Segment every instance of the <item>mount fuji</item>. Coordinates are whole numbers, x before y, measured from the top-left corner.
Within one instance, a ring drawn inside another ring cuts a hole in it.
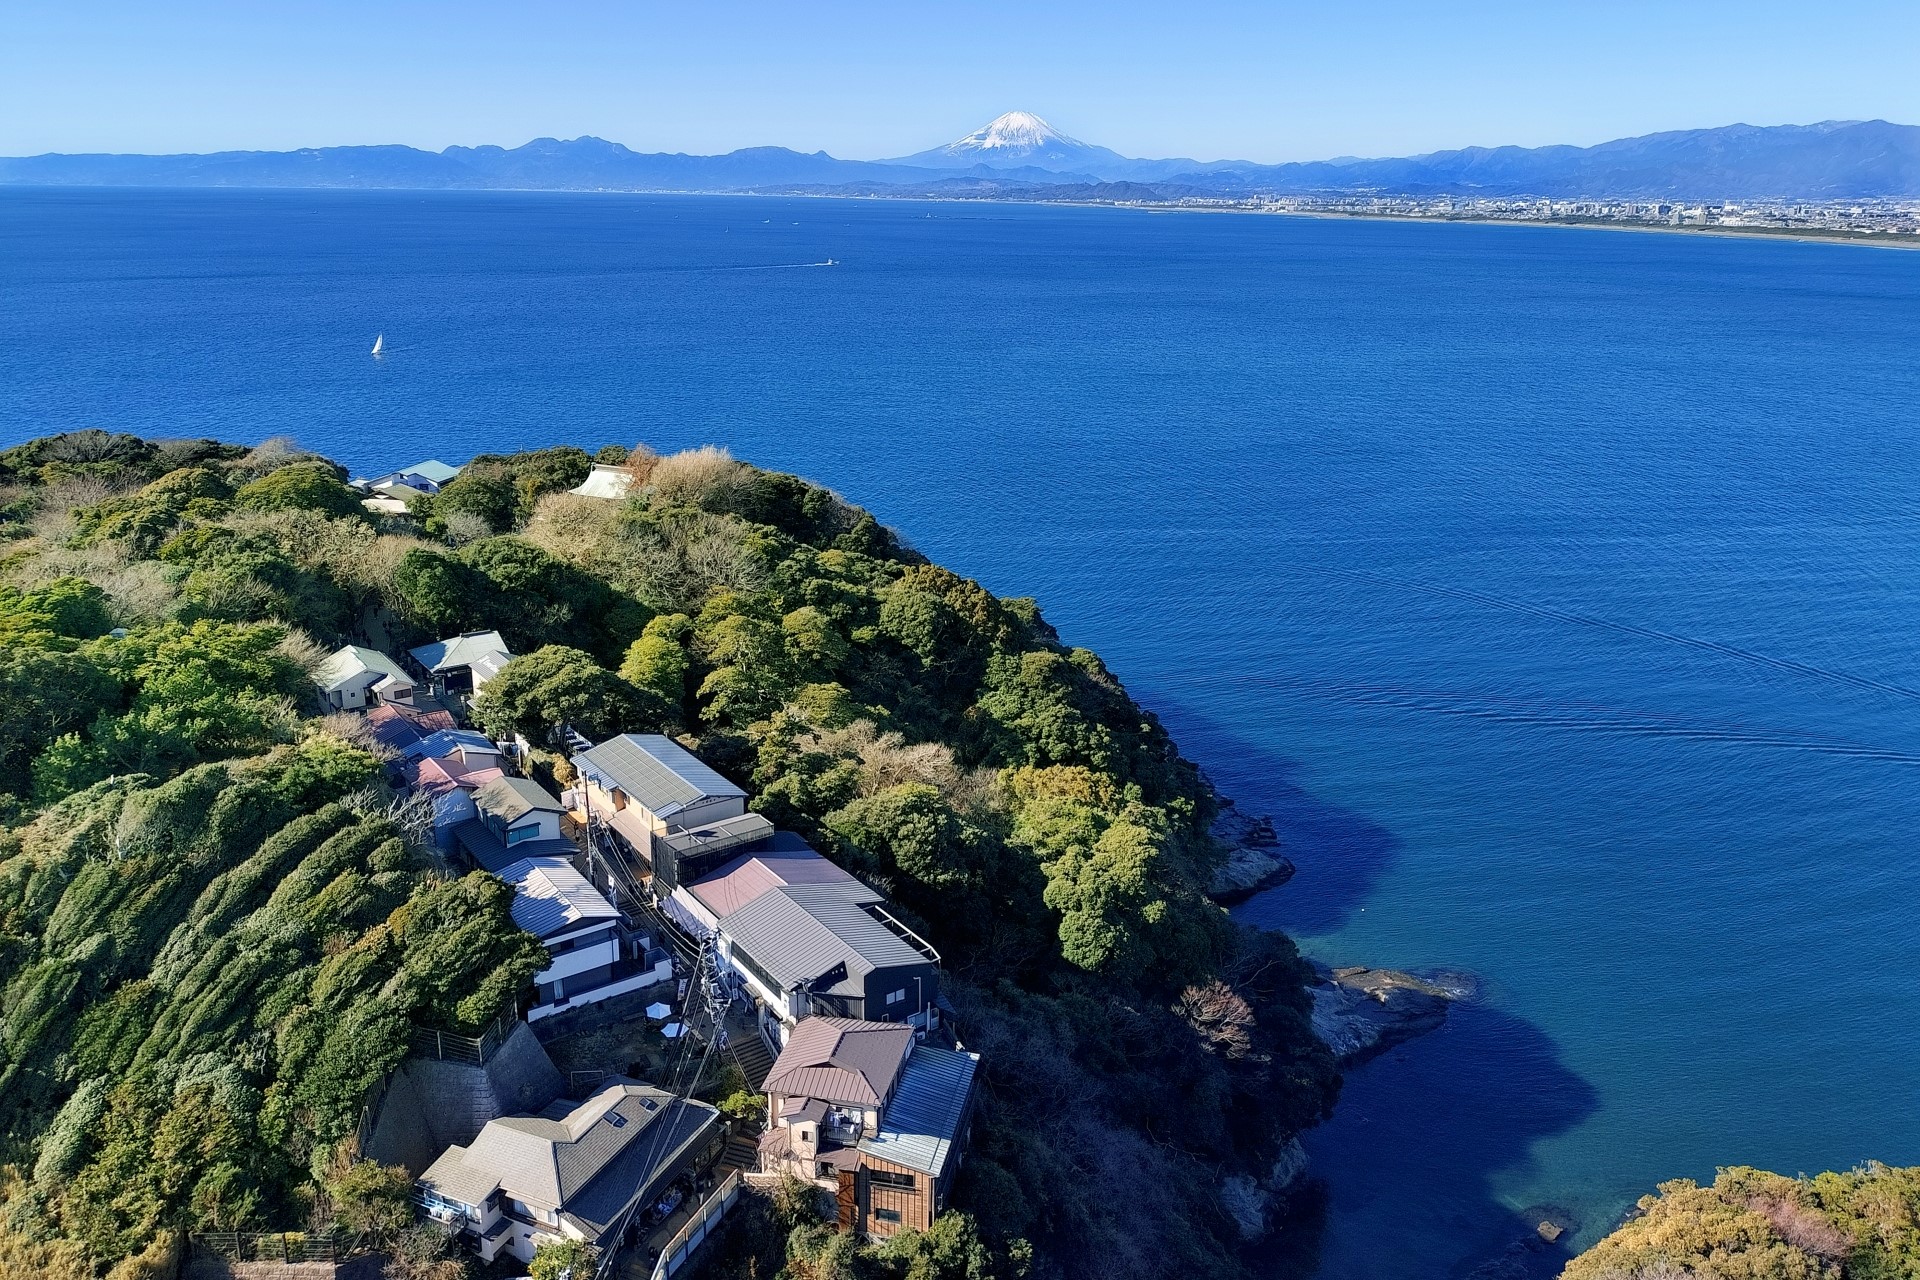
[[[1035,167],[1061,172],[1106,177],[1109,172],[1133,167],[1139,163],[1104,147],[1088,144],[1064,135],[1038,116],[1024,111],[1005,113],[979,129],[946,145],[883,163],[934,169],[969,169],[983,165],[992,169]]]

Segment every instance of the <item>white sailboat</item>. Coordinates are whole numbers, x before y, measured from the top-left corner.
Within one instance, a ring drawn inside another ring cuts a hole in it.
[[[372,356],[378,357],[383,354],[384,344],[384,333],[377,335],[371,351]]]

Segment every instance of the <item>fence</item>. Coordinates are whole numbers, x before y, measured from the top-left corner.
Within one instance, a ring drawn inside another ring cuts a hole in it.
[[[666,1280],[687,1263],[699,1245],[711,1235],[727,1212],[737,1201],[741,1193],[741,1176],[739,1170],[733,1170],[663,1248],[652,1273],[652,1280]]]
[[[467,1063],[471,1065],[484,1065],[507,1039],[518,1024],[518,1018],[509,1013],[503,1013],[476,1038],[430,1028],[415,1026],[410,1034],[410,1049],[415,1056]]]
[[[349,1239],[333,1233],[288,1233],[209,1232],[190,1234],[193,1247],[234,1262],[339,1262],[350,1254]]]

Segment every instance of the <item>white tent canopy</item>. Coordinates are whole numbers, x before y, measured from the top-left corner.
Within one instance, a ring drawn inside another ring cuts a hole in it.
[[[651,1020],[660,1021],[669,1017],[671,1013],[671,1006],[661,1002],[657,1002],[648,1005],[645,1010],[646,1016]]]

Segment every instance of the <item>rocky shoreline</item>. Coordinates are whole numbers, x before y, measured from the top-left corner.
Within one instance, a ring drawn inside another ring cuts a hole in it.
[[[1400,971],[1359,966],[1328,968],[1316,965],[1321,980],[1308,989],[1313,999],[1312,1026],[1318,1036],[1332,1049],[1342,1068],[1351,1068],[1444,1025],[1451,1004],[1472,994],[1472,980],[1464,975],[1444,974],[1431,979]]]
[[[1313,1031],[1330,1047],[1342,1069],[1350,1069],[1444,1025],[1452,1002],[1472,996],[1476,984],[1469,975],[1445,973],[1427,977],[1401,971],[1360,966],[1331,967],[1315,964],[1317,979],[1311,987]],[[1290,880],[1297,868],[1280,850],[1280,841],[1271,818],[1244,813],[1229,799],[1218,797],[1218,813],[1210,832],[1225,848],[1227,854],[1209,887],[1209,895],[1223,906],[1234,906]],[[1251,1242],[1266,1236],[1286,1199],[1308,1175],[1308,1156],[1297,1137],[1285,1146],[1264,1176],[1236,1175],[1223,1180],[1218,1201],[1238,1225],[1243,1238]]]
[[[1270,817],[1246,815],[1230,799],[1218,798],[1218,813],[1210,829],[1214,838],[1227,848],[1226,859],[1215,873],[1208,891],[1213,900],[1224,906],[1236,905],[1267,889],[1286,883],[1295,873],[1295,865],[1279,851],[1280,842]]]

